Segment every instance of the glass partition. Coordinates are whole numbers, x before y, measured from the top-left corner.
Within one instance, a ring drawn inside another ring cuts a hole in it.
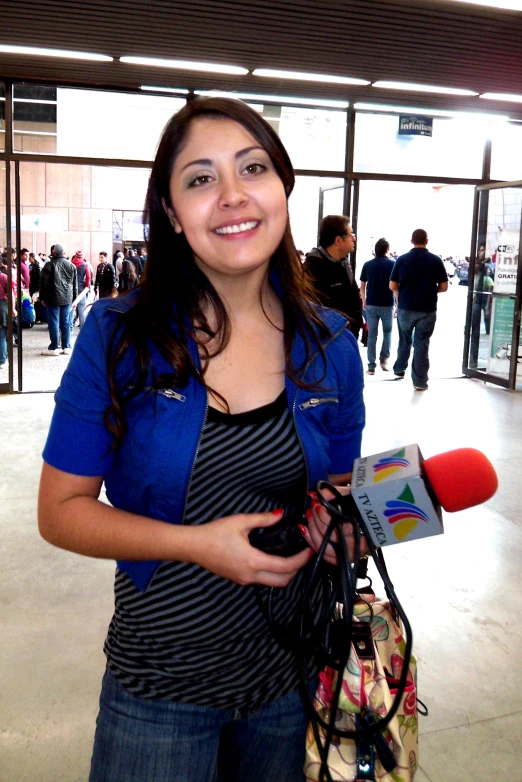
[[[138,160],[152,160],[162,131],[171,116],[185,105],[185,98],[144,94],[136,94],[84,89],[60,88],[42,85],[15,84],[13,93],[14,101],[14,151],[59,155],[73,157],[87,157]]]
[[[346,112],[337,110],[326,110],[310,108],[282,107],[264,106],[263,116],[271,120],[288,152],[294,168],[339,171],[345,170],[346,127],[347,121]],[[280,112],[278,123],[273,116],[274,109]]]
[[[491,158],[491,170],[490,177],[494,180],[507,181],[522,180],[522,124],[497,123],[492,127],[491,138],[492,143]]]
[[[318,231],[318,225],[323,216],[330,214],[343,214],[344,180],[325,177],[317,177],[297,176],[295,187],[289,199],[289,208],[290,222],[293,236],[297,249],[302,250],[305,254],[317,245]]]
[[[80,250],[89,270],[91,285],[85,297],[85,313],[87,317],[94,299],[93,282],[102,252],[107,253],[107,261],[112,264],[116,251],[132,247],[139,252],[143,242],[143,228],[141,217],[150,171],[145,169],[28,162],[20,163],[21,237],[22,246],[35,254],[36,269],[31,269],[30,299],[34,307],[34,324],[23,323],[23,391],[46,391],[56,389],[69,359],[67,355],[44,354],[50,343],[47,307],[38,299],[38,278],[49,256],[51,245],[62,244],[66,258],[72,259]],[[80,322],[73,313],[71,324],[71,342],[73,346],[79,331]]]
[[[356,112],[354,159],[354,171],[359,172],[410,175],[458,177],[480,179],[482,172],[484,145],[487,134],[487,125],[476,119],[460,118],[433,118],[433,137],[398,135],[399,115],[394,115]]]

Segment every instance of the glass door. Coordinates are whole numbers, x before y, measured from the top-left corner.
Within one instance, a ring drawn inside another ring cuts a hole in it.
[[[477,188],[476,218],[474,236],[474,250],[470,265],[466,333],[463,362],[465,375],[480,378],[513,390],[522,383],[522,347],[520,343],[520,324],[522,277],[522,266],[519,262],[522,224],[522,182],[516,182],[506,186],[484,186]]]
[[[450,185],[427,182],[419,183],[397,181],[361,180],[353,202],[358,212],[353,222],[357,236],[357,279],[365,262],[373,257],[375,244],[379,238],[386,238],[390,245],[389,255],[395,258],[411,250],[411,235],[416,228],[424,228],[428,234],[428,249],[443,259],[450,282],[447,292],[438,296],[437,322],[430,346],[430,378],[444,378],[462,376],[462,356],[466,320],[467,288],[459,276],[459,270],[466,265],[466,255],[469,251],[473,219],[474,187],[470,185]],[[394,326],[392,340],[392,359],[396,355],[398,332]]]

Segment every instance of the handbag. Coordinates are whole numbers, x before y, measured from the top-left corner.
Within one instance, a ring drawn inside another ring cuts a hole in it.
[[[374,546],[351,496],[343,496],[330,484],[319,482],[316,489],[318,500],[330,513],[331,521],[318,557],[319,561],[333,532],[337,529],[340,543],[336,544],[338,560],[335,612],[331,615],[324,644],[316,657],[322,668],[314,699],[305,699],[310,719],[306,739],[305,777],[308,782],[412,782],[418,766],[418,713],[428,714],[426,708],[419,712],[417,703],[416,662],[412,654],[412,635],[409,622],[396,595],[387,571],[382,552]],[[387,598],[378,600],[371,586],[358,588],[357,581],[367,577],[367,559],[359,557],[362,533],[366,536],[371,555],[383,582]],[[349,560],[346,544],[342,535],[342,523],[353,524],[356,554],[353,565]],[[325,487],[334,495],[334,501],[326,501],[322,493]]]
[[[342,687],[335,718],[335,727],[348,732],[363,727],[365,719],[387,715],[395,697],[404,661],[405,642],[401,625],[394,617],[389,600],[378,600],[372,590],[368,590],[354,605],[353,619],[354,629],[349,659],[342,673]],[[332,780],[352,781],[362,779],[383,782],[412,782],[417,768],[418,748],[418,720],[415,658],[411,655],[405,688],[396,714],[379,735],[376,746],[371,738],[357,740],[333,736],[328,749],[327,764]],[[320,674],[314,704],[317,714],[325,721],[330,716],[339,673],[327,665]],[[322,761],[313,727],[310,722],[306,738],[305,778],[310,782],[320,782]],[[371,631],[370,643],[357,631],[360,624]],[[318,736],[324,750],[327,731],[319,725]],[[393,764],[394,768],[387,771],[382,761],[389,767]]]

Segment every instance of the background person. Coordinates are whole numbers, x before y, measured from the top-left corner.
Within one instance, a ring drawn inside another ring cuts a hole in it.
[[[272,525],[285,512],[302,512],[307,491],[328,474],[339,483],[348,481],[354,459],[359,453],[363,425],[362,370],[357,345],[342,315],[314,306],[290,233],[286,203],[295,182],[290,160],[276,133],[259,114],[241,101],[202,97],[187,104],[166,126],[153,165],[144,212],[149,226],[147,272],[139,288],[119,300],[97,302],[78,337],[74,354],[60,386],[42,471],[39,518],[41,534],[55,545],[94,557],[117,558],[116,608],[105,645],[108,666],[102,689],[90,782],[199,782],[220,776],[227,782],[302,782],[307,718],[297,689],[299,668],[294,654],[277,643],[262,615],[252,585],[257,585],[263,600],[272,594],[276,621],[288,625],[295,613],[309,551],[285,558],[267,554],[249,545],[250,529]],[[317,549],[329,518],[322,509],[309,510],[306,541]],[[103,480],[111,506],[98,500]],[[345,535],[353,554],[353,538],[348,524]],[[319,396],[325,404],[305,405],[305,401]],[[328,546],[327,561],[335,562],[335,552]],[[63,447],[73,439],[82,448]]]
[[[91,283],[91,277],[90,266],[84,256],[82,250],[77,250],[71,261],[76,266],[77,282],[77,295],[79,295],[85,290],[89,291]],[[76,304],[71,313],[71,329],[72,329],[76,311],[78,318],[80,330],[84,323],[86,315],[85,315],[87,303],[87,292]]]
[[[41,272],[39,298],[43,305],[47,307],[47,319],[50,338],[50,344],[47,350],[42,351],[40,355],[49,356],[56,356],[62,353],[69,355],[72,351],[70,338],[71,334],[70,321],[71,305],[77,294],[77,281],[76,268],[64,255],[63,247],[59,244],[55,244],[51,249],[51,260],[47,262]]]
[[[99,253],[99,263],[96,272],[94,288],[95,292],[100,299],[111,297],[113,296],[116,288],[116,279],[115,268],[113,264],[107,262],[107,253],[103,251]]]
[[[338,310],[350,318],[350,330],[357,339],[362,325],[362,304],[354,273],[348,257],[355,247],[355,235],[352,230],[348,218],[342,215],[328,215],[320,222],[319,237],[320,245],[306,255],[304,266],[321,301],[324,305]]]
[[[368,340],[367,344],[368,366],[367,374],[374,375],[376,366],[376,347],[380,320],[382,324],[383,338],[380,353],[380,366],[385,371],[389,371],[387,362],[390,355],[393,318],[394,296],[389,286],[390,276],[395,262],[388,258],[389,244],[386,239],[382,238],[375,243],[375,257],[364,264],[361,271],[361,293],[362,305],[368,327]]]
[[[408,364],[413,341],[413,356],[411,372],[414,389],[418,391],[428,390],[429,354],[429,343],[435,327],[438,294],[447,291],[448,287],[447,275],[441,258],[427,251],[428,235],[424,229],[416,229],[412,235],[411,242],[414,248],[396,260],[390,278],[390,288],[398,299],[398,309],[397,318],[399,333],[399,343],[397,356],[393,369],[395,376],[400,379],[404,377]]]

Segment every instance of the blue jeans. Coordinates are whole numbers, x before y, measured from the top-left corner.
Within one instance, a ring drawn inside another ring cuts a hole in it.
[[[59,331],[61,334],[61,345],[62,349],[71,347],[70,336],[71,332],[70,323],[71,304],[54,306],[52,305],[47,305],[47,310],[48,326],[50,338],[49,350],[54,350],[59,349]]]
[[[107,669],[103,681],[89,782],[304,782],[305,737],[307,722],[300,694],[295,692],[267,704],[252,714],[239,714],[233,710],[224,710],[164,700],[148,700],[129,694]]]
[[[79,328],[81,329],[85,321],[86,315],[85,313],[86,309],[87,300],[87,296],[85,296],[76,304],[76,310],[71,309],[70,316],[70,327],[72,333],[74,321],[77,313],[79,322]]]
[[[4,326],[0,326],[0,366],[5,365],[7,358],[7,327]]]
[[[384,306],[366,305],[366,319],[368,326],[368,343],[367,345],[368,369],[376,369],[376,347],[378,335],[379,324],[379,320],[382,320],[383,338],[380,354],[380,361],[387,359],[390,355],[390,351],[393,322],[393,306]]]
[[[393,368],[394,374],[404,374],[408,365],[412,343],[414,348],[411,373],[413,384],[417,386],[427,387],[428,382],[429,358],[429,344],[436,322],[436,312],[418,312],[398,309],[398,315],[399,343],[397,357]]]

